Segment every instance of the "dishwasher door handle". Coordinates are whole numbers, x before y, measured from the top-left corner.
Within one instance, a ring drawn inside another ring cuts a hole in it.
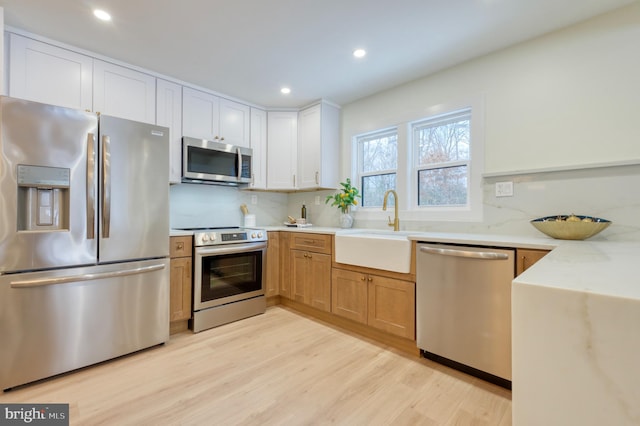
[[[478,259],[493,260],[503,260],[508,259],[508,255],[503,253],[475,251],[461,250],[448,249],[428,247],[420,247],[420,251],[426,253],[446,256],[450,256],[468,258]]]

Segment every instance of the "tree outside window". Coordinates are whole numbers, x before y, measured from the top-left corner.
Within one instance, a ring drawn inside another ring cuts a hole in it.
[[[397,129],[385,130],[357,137],[359,179],[361,184],[362,204],[363,207],[381,207],[383,202],[383,197],[386,190],[396,188],[397,159]]]
[[[470,153],[471,144],[470,137],[471,111],[465,110],[435,118],[414,123],[412,127],[414,146],[417,151],[416,160],[418,206],[466,206],[469,202],[469,191]]]

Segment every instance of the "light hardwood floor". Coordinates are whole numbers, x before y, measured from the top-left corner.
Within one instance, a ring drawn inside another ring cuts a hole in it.
[[[373,425],[511,425],[511,392],[427,360],[411,357],[344,332],[284,308],[270,307],[265,314],[195,334],[188,332],[172,336],[168,344],[1,394],[0,402],[42,403],[53,402],[69,403],[71,425],[313,425],[320,424]]]

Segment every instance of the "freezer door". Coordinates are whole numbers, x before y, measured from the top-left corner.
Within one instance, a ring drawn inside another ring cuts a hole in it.
[[[99,240],[99,263],[169,256],[169,132],[167,128],[108,116],[101,116],[99,126],[100,134],[98,143],[100,148]]]
[[[2,341],[0,348],[0,390],[6,389],[103,361],[165,342],[169,339],[169,259],[151,260],[40,272],[0,275],[0,334]]]
[[[0,273],[88,264],[94,264],[97,260],[97,241],[95,237],[96,215],[97,168],[95,164],[97,157],[95,141],[97,134],[97,119],[96,114],[0,96],[0,152]]]

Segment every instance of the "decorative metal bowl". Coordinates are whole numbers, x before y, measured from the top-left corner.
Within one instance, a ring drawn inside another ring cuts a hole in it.
[[[597,234],[609,226],[612,222],[608,220],[589,216],[577,215],[561,215],[549,216],[535,219],[530,222],[535,228],[547,235],[555,239],[574,240],[583,240],[591,237]]]

